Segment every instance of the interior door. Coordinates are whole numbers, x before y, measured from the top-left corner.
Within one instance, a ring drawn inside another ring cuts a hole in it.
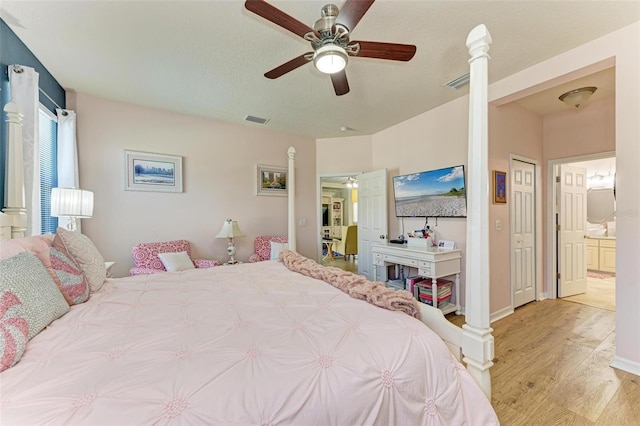
[[[558,240],[558,265],[559,277],[557,281],[558,291],[558,297],[564,297],[587,292],[587,252],[585,234],[586,236],[586,211],[587,207],[586,186],[586,169],[562,164],[559,169],[560,173],[559,192],[559,228],[557,232]]]
[[[385,242],[387,237],[387,176],[386,169],[383,169],[358,175],[358,274],[366,276],[369,280],[373,280],[373,259],[371,251],[371,245],[380,242]]]
[[[535,212],[536,208],[535,203],[535,164],[514,160],[511,163],[511,222],[512,226],[511,237],[511,279],[513,295],[513,308],[535,301],[536,295],[536,244],[535,235],[536,231]]]

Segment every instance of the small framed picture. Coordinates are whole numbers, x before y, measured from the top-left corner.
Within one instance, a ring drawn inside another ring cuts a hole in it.
[[[494,170],[493,173],[493,204],[506,204],[506,173],[504,172]]]
[[[274,166],[259,164],[257,166],[257,195],[278,196],[287,196],[287,168],[280,166]]]
[[[134,191],[173,192],[183,192],[182,177],[182,157],[180,156],[142,152],[125,150],[125,190]]]

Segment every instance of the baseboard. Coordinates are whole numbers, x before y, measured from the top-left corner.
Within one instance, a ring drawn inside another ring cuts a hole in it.
[[[508,316],[514,313],[514,309],[510,306],[502,309],[491,314],[490,317],[490,323],[492,323],[498,320]]]
[[[611,367],[625,371],[635,375],[640,376],[640,363],[638,362],[632,361],[616,356],[615,355],[610,365]]]

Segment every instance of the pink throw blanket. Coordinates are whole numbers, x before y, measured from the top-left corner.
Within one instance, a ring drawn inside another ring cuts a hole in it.
[[[420,313],[417,302],[408,291],[400,291],[385,287],[383,283],[369,281],[365,277],[334,267],[325,267],[310,259],[289,250],[284,250],[279,254],[279,258],[289,270],[327,282],[352,297],[389,310],[400,311],[420,320]]]

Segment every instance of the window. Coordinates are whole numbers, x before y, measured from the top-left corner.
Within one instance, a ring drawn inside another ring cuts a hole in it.
[[[41,233],[44,234],[49,232],[55,233],[58,223],[57,218],[50,215],[51,199],[51,192],[52,188],[57,187],[57,120],[55,116],[44,107],[40,105],[39,122],[39,144],[40,166],[40,182],[41,188],[40,192],[41,214]]]

